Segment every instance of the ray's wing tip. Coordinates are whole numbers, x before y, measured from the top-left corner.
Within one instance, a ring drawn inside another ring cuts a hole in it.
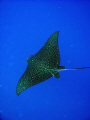
[[[18,96],[20,95],[16,93],[17,97]]]
[[[16,91],[16,95],[19,96],[20,94],[20,93]]]
[[[16,95],[18,96],[23,92],[16,92]]]
[[[16,87],[16,95],[19,96],[22,92],[23,91],[19,91]]]
[[[58,36],[60,31],[56,31],[55,33],[54,31],[54,35]]]
[[[60,31],[59,30],[54,33],[60,34],[59,33]]]

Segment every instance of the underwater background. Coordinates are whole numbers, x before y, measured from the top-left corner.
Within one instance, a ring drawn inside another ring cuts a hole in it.
[[[56,0],[51,0],[53,1],[47,0],[48,1],[42,0],[25,0],[6,0],[2,0],[0,3],[0,120],[90,120],[90,69],[77,70],[73,71],[60,71],[60,80],[53,77],[41,83],[29,88],[23,92],[18,96],[16,94],[16,87],[19,79],[25,70],[27,65],[26,61],[29,56],[37,53],[51,35],[56,31],[60,31],[58,40],[61,59],[61,64],[59,64],[68,68],[86,67],[90,67],[90,1],[86,0],[73,1],[63,0],[64,1]]]

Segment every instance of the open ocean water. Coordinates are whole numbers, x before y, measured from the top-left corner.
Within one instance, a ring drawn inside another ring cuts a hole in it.
[[[57,0],[17,0],[1,0],[0,3],[0,120],[90,120],[90,69],[77,70],[73,71],[60,71],[60,80],[53,77],[41,83],[29,88],[23,92],[18,96],[16,94],[16,87],[19,79],[25,70],[27,65],[26,61],[29,56],[37,53],[51,35],[56,31],[60,30],[59,37],[59,47],[61,59],[61,65],[67,68],[73,68],[90,66],[90,0],[72,0],[74,1],[66,0],[61,0],[63,1]]]

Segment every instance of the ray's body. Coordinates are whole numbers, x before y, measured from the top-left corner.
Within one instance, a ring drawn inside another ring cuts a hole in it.
[[[43,47],[34,55],[32,55],[28,58],[27,63],[28,64],[26,69],[22,76],[21,77],[17,85],[16,91],[17,95],[18,95],[28,88],[39,83],[44,81],[52,77],[53,76],[57,77],[55,78],[60,78],[59,71],[66,70],[74,70],[81,69],[90,68],[90,67],[75,68],[71,69],[65,69],[65,66],[60,66],[60,54],[58,44],[58,39],[59,31],[57,31],[53,33],[49,38]]]

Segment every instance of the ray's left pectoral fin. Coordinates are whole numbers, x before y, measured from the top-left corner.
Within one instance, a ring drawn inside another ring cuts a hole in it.
[[[23,92],[25,90],[31,86],[32,86],[32,83],[29,79],[29,78],[28,74],[27,69],[23,74],[19,80],[17,85],[16,92],[17,96]]]

